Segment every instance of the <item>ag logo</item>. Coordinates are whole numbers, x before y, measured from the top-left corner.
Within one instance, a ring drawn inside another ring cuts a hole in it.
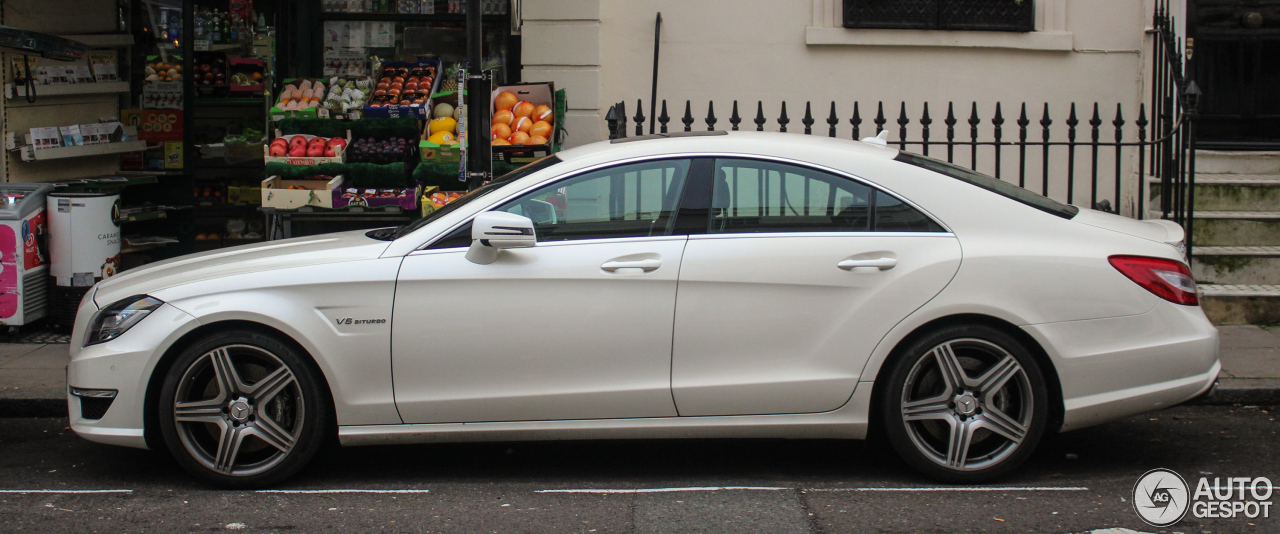
[[[1186,515],[1190,507],[1190,494],[1188,485],[1179,474],[1171,470],[1161,468],[1149,471],[1139,478],[1134,488],[1132,501],[1135,510],[1141,519],[1154,527],[1166,527],[1177,523]]]

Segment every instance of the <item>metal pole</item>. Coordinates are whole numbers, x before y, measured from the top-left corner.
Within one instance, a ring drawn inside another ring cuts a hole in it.
[[[468,165],[468,190],[473,189],[492,177],[492,161],[490,153],[490,136],[484,133],[490,131],[489,100],[490,88],[486,74],[483,70],[483,43],[482,4],[480,0],[470,0],[467,4],[466,20],[467,28],[468,78],[466,86],[467,123]]]
[[[651,106],[649,126],[649,134],[654,134],[656,115],[656,98],[658,78],[659,53],[660,45],[660,38],[662,21],[662,17],[659,11],[656,16],[655,29],[654,52],[651,93]]]

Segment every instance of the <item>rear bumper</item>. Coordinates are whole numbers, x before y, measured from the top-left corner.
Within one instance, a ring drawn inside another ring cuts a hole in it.
[[[1133,316],[1023,326],[1024,330],[1041,344],[1053,362],[1062,386],[1064,415],[1061,431],[1077,429],[1180,404],[1206,393],[1217,381],[1221,366],[1217,358],[1218,333],[1199,308],[1162,303],[1146,313]]]

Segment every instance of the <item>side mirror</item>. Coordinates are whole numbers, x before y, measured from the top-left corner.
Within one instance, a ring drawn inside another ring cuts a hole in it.
[[[496,261],[498,252],[503,249],[514,248],[526,248],[535,246],[537,241],[532,220],[526,217],[510,213],[494,211],[482,213],[474,217],[472,225],[472,243],[465,258],[477,264],[487,265]]]

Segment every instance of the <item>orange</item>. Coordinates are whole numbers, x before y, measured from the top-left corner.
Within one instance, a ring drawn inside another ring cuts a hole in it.
[[[530,138],[527,134],[523,132],[518,131],[514,133],[510,139],[510,143],[513,145],[523,145],[527,144]]]
[[[512,127],[513,132],[517,131],[526,133],[529,133],[531,128],[532,124],[528,117],[523,116],[518,118],[517,118],[515,122]]]
[[[535,109],[532,115],[532,119],[536,121],[544,121],[549,123],[553,122],[554,116],[553,110],[548,105],[538,105]]]
[[[533,123],[528,131],[531,136],[549,137],[552,130],[551,124],[546,121],[539,120],[539,121]]]
[[[514,116],[510,110],[499,110],[494,115],[492,119],[492,124],[502,124],[509,125],[513,122]]]
[[[528,144],[533,145],[544,145],[549,144],[548,138],[538,135],[531,135],[529,138]]]
[[[491,143],[492,146],[508,146],[512,144],[504,139],[494,139]]]
[[[512,111],[515,117],[528,117],[532,115],[535,109],[534,105],[528,102],[521,102],[516,104]]]
[[[505,139],[510,137],[512,132],[508,125],[500,123],[495,123],[492,127],[491,132],[494,139]]]
[[[499,110],[509,110],[516,106],[518,102],[518,98],[513,93],[506,91],[500,93],[495,97],[494,102],[495,108]]]

